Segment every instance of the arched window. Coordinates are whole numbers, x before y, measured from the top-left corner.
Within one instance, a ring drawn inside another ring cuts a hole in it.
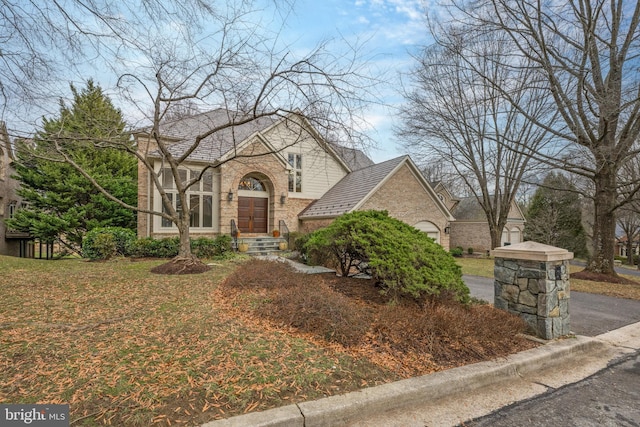
[[[258,179],[254,177],[250,176],[245,176],[240,182],[238,186],[238,190],[254,191],[258,191],[262,192],[266,191],[264,184]]]

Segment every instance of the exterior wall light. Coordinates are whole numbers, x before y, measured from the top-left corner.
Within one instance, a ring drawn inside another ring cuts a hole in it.
[[[280,202],[283,206],[285,204],[286,200],[286,194],[284,193],[282,193],[280,198]]]
[[[227,199],[228,201],[232,201],[233,199],[233,193],[231,189],[230,189],[227,195]]]

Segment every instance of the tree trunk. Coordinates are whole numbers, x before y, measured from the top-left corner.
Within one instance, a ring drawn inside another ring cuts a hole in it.
[[[613,210],[616,203],[616,176],[606,166],[601,168],[601,172],[595,176],[594,221],[592,247],[593,252],[586,269],[591,272],[604,274],[613,276],[617,275],[614,269],[615,241],[615,236],[616,220]]]
[[[627,240],[626,244],[627,252],[627,264],[633,266],[634,264],[634,257],[633,244],[633,240],[627,233]]]
[[[489,229],[491,240],[491,249],[495,249],[497,247],[501,247],[502,245],[501,238],[502,240],[502,231],[495,227],[490,227],[490,231]]]
[[[177,224],[179,235],[180,241],[179,250],[177,258],[187,260],[195,258],[191,251],[190,238],[189,227],[189,223],[183,219],[181,219],[180,224]]]

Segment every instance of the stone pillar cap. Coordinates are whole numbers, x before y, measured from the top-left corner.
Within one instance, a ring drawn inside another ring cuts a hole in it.
[[[556,261],[573,259],[573,253],[565,249],[530,241],[525,242],[512,245],[499,247],[491,251],[491,255],[498,258],[515,259],[537,261]]]

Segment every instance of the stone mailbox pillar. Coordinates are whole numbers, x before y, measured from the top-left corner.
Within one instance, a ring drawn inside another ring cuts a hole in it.
[[[573,259],[573,253],[563,249],[530,241],[497,248],[492,251],[495,260],[494,271],[495,282],[494,291],[494,306],[520,316],[536,331],[537,335],[544,339],[552,339],[569,334],[569,299],[570,295],[569,274],[569,260]]]

